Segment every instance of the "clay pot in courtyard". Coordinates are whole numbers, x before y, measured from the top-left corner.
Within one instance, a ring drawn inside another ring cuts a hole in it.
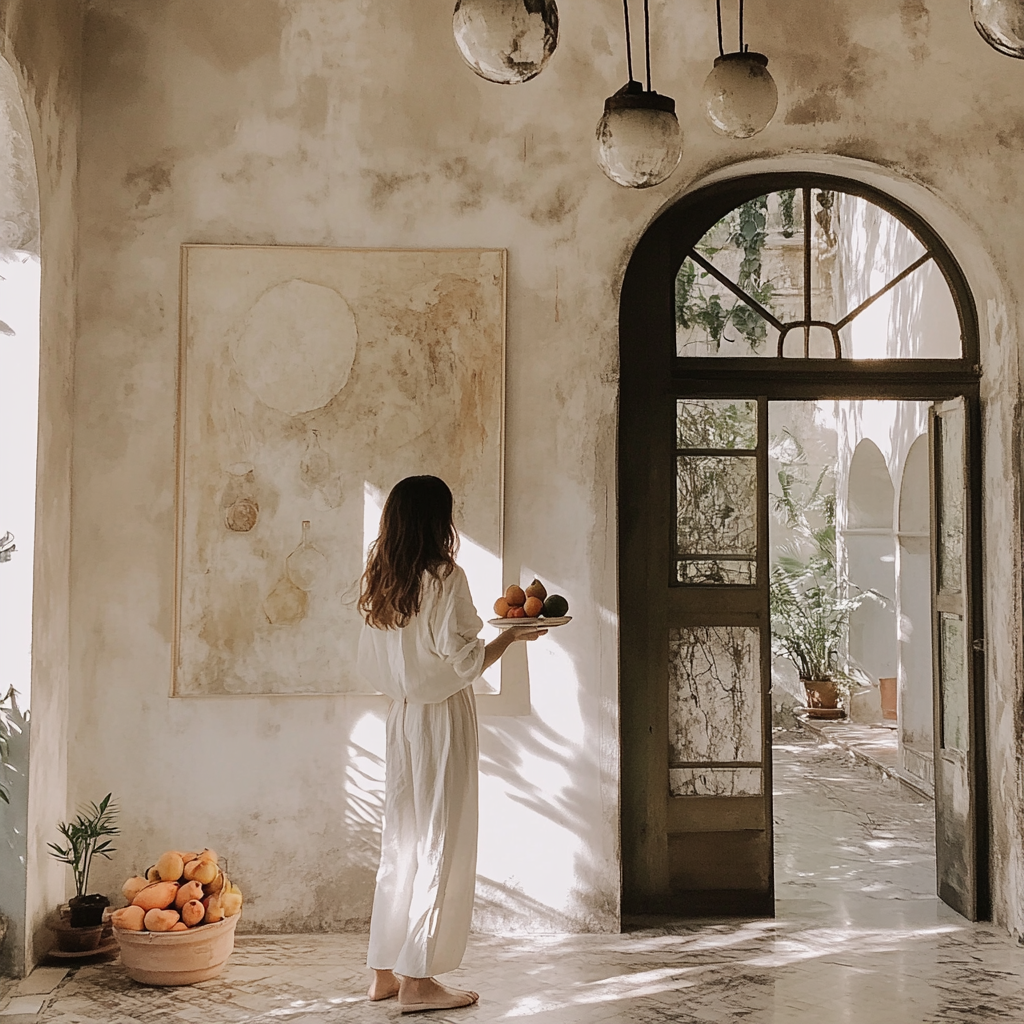
[[[807,699],[806,709],[809,718],[837,719],[843,717],[844,713],[839,706],[839,689],[832,680],[814,680],[802,679]]]
[[[218,922],[191,928],[186,931],[168,932],[131,931],[115,927],[114,932],[120,947],[121,961],[132,979],[143,984],[161,986],[187,985],[209,980],[220,974],[233,949],[235,927],[240,915],[235,914]]]

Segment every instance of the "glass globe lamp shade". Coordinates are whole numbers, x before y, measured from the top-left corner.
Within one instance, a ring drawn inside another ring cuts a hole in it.
[[[1024,59],[1024,0],[972,0],[971,9],[975,25],[982,38],[997,51],[1011,57]]]
[[[453,30],[456,43],[463,58],[476,74],[489,81],[501,84],[518,84],[532,79],[544,69],[557,46],[559,18],[555,0],[457,0],[453,17]]]
[[[630,82],[606,101],[604,113],[597,127],[597,160],[600,167],[611,180],[623,186],[638,189],[654,186],[666,180],[678,166],[682,153],[682,134],[675,112],[674,100],[654,92],[645,92],[639,82]]]
[[[764,129],[774,116],[778,102],[778,89],[767,68],[768,59],[762,54],[748,51],[724,54],[715,59],[714,66],[703,86],[706,114],[711,124],[719,133],[736,138],[749,138]]]

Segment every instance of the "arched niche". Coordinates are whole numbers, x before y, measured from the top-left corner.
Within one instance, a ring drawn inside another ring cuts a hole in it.
[[[906,458],[901,482],[898,515],[898,529],[901,534],[928,534],[930,527],[929,496],[928,440],[926,435],[921,435],[912,443]]]
[[[878,529],[891,530],[893,523],[894,487],[883,455],[875,443],[869,439],[862,439],[857,445],[851,462],[849,474],[847,523],[848,529]]]
[[[908,451],[900,483],[898,510],[898,547],[897,598],[899,630],[898,643],[898,703],[900,767],[929,788],[934,787],[933,732],[933,698],[931,616],[930,477],[928,437],[923,433],[915,439]]]

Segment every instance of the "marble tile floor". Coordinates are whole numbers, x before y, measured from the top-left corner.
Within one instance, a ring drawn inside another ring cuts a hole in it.
[[[474,936],[462,968],[448,978],[483,992],[478,1007],[422,1015],[447,1024],[501,1021],[547,1024],[629,1024],[749,1022],[760,1024],[936,1024],[1024,1021],[1024,949],[994,925],[970,925],[933,897],[932,806],[842,750],[802,734],[777,736],[775,765],[778,916],[773,920],[678,923],[618,935]],[[394,1001],[370,1005],[365,999],[364,936],[240,937],[224,977],[195,987],[159,990],[133,985],[116,962],[27,979],[0,1012],[0,1024],[149,1024],[180,1021],[192,1024],[387,1024],[400,1018]]]

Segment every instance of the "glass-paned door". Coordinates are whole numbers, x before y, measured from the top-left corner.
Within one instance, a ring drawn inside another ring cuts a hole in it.
[[[772,851],[770,798],[770,630],[767,581],[767,403],[765,399],[678,398],[675,403],[674,498],[666,623],[667,758],[662,783],[666,800],[667,896],[675,914],[772,913]]]
[[[981,647],[973,638],[971,559],[970,421],[968,402],[960,398],[932,406],[929,431],[932,465],[932,621],[933,647],[936,840],[936,869],[939,898],[972,921],[978,917],[977,773],[979,752],[975,742],[974,657]]]

